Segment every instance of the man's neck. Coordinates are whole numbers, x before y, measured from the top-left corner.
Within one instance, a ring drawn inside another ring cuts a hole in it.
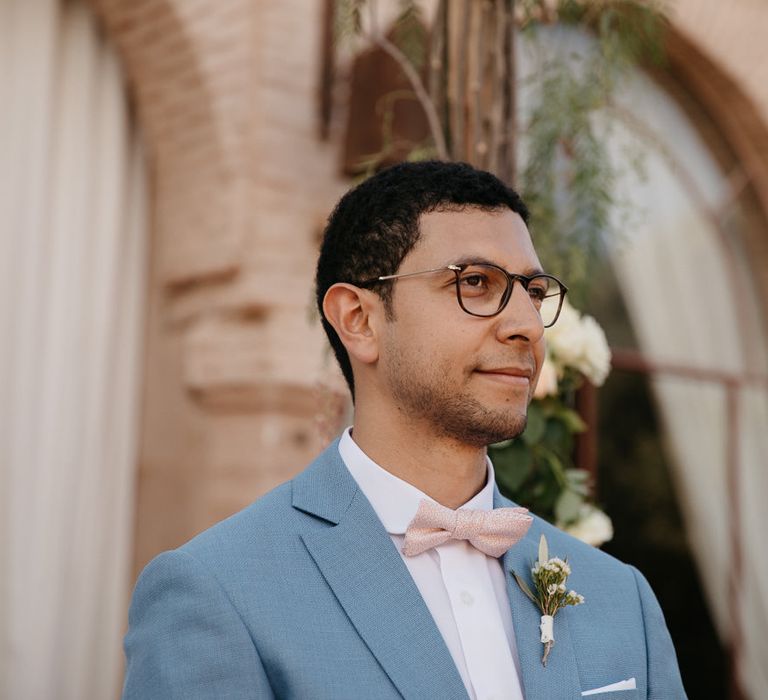
[[[413,424],[399,425],[386,421],[377,421],[365,414],[356,414],[353,429],[353,440],[377,464],[391,473],[414,486],[444,506],[455,509],[467,502],[484,487],[487,479],[486,450],[464,444],[444,436],[437,435],[427,427]]]

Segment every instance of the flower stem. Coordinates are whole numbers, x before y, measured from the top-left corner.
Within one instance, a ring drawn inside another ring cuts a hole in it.
[[[542,659],[542,663],[546,668],[547,661],[552,647],[555,641],[547,641],[544,646],[544,651]]]

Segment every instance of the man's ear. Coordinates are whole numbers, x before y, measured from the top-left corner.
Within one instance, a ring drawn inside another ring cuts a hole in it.
[[[326,319],[333,327],[351,357],[365,364],[376,362],[379,356],[378,339],[376,331],[377,319],[383,312],[381,299],[373,292],[344,283],[337,283],[328,288],[323,301],[323,312]]]

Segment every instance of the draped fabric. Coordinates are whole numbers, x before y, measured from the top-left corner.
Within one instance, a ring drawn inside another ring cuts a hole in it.
[[[121,680],[121,640],[128,598],[145,264],[145,202],[143,160],[137,138],[132,132],[119,65],[83,2],[50,0],[1,0],[0,11],[0,367],[0,697],[28,700],[109,698],[115,696]]]
[[[730,388],[715,375],[723,372],[734,377],[767,377],[768,353],[754,285],[736,232],[723,223],[734,219],[728,181],[675,102],[639,74],[626,86],[620,102],[653,133],[639,138],[637,129],[618,122],[611,145],[617,164],[631,146],[645,148],[645,177],[624,176],[621,195],[638,206],[642,213],[636,226],[625,228],[625,237],[611,243],[612,259],[638,340],[645,356],[658,363],[704,369],[701,377],[691,378],[664,371],[653,375],[652,383],[675,468],[674,475],[689,538],[707,599],[722,639],[728,642],[738,633],[739,674],[750,697],[761,697],[768,684],[768,560],[763,556],[765,529],[763,515],[768,494],[765,457],[768,452],[768,385],[749,379]],[[743,569],[737,585],[737,621],[734,614],[729,581],[734,561],[730,516],[732,483],[736,483],[738,538],[743,555]]]
[[[623,83],[612,109],[600,116],[599,130],[620,173],[616,194],[630,209],[617,212],[615,228],[620,234],[606,243],[641,351],[652,362],[697,368],[705,372],[697,379],[668,373],[653,373],[651,380],[672,461],[674,481],[703,588],[721,638],[727,643],[738,633],[739,675],[750,698],[763,697],[768,680],[768,557],[764,557],[766,527],[763,514],[768,497],[768,470],[764,469],[768,447],[768,386],[755,380],[739,383],[730,397],[726,384],[713,378],[718,372],[740,377],[768,374],[765,317],[758,305],[755,283],[740,241],[739,225],[746,225],[730,190],[729,180],[692,123],[673,98],[639,71]],[[593,42],[586,34],[556,26],[518,44],[519,102],[524,116],[537,86],[535,66],[557,53],[564,58],[588,51]],[[738,621],[734,620],[729,582],[734,561],[730,517],[730,492],[735,469],[738,537],[743,555],[743,568],[737,590]],[[641,153],[642,174],[631,166]],[[736,442],[736,462],[731,462],[732,442]]]

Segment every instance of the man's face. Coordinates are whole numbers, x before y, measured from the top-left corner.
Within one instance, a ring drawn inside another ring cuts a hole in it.
[[[483,446],[519,435],[525,427],[527,407],[532,396],[544,356],[543,324],[525,289],[516,281],[510,301],[499,315],[488,318],[474,317],[461,310],[456,297],[455,274],[448,271],[396,280],[393,293],[393,319],[386,327],[378,363],[383,383],[398,409],[417,425],[466,444]],[[541,269],[527,229],[520,216],[508,209],[489,212],[473,208],[460,211],[433,212],[420,217],[421,239],[403,261],[397,273],[404,274],[468,262],[491,262],[513,273],[529,275]]]

